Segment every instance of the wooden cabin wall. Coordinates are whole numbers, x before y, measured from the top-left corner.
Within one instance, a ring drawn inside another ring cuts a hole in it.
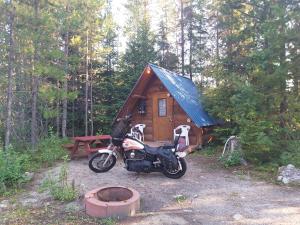
[[[173,112],[174,113],[173,118],[173,124],[174,128],[175,128],[180,125],[189,125],[191,128],[189,132],[189,140],[191,145],[197,145],[202,144],[202,129],[195,126],[193,122],[188,122],[188,119],[190,119],[180,106],[176,101],[174,101]]]
[[[148,85],[145,89],[142,96],[146,96],[146,113],[142,115],[138,113],[138,107],[139,101],[137,101],[137,105],[134,108],[132,115],[132,124],[134,125],[140,123],[147,125],[144,131],[145,141],[154,141],[153,132],[153,108],[152,104],[153,104],[152,98],[154,93],[161,92],[169,93],[159,79],[155,76],[153,76],[150,81]],[[201,133],[202,134],[201,128],[197,128],[192,122],[187,122],[188,118],[185,112],[184,112],[176,101],[172,101],[174,102],[173,107],[173,118],[172,125],[173,129],[180,125],[190,125],[191,129],[189,133],[190,143],[192,145],[197,145],[202,143]]]
[[[138,113],[138,104],[134,109],[132,122],[135,124],[141,123],[146,125],[146,127],[144,131],[145,140],[148,141],[154,141],[153,132],[153,127],[152,122],[153,124],[153,109],[152,105],[153,103],[152,98],[154,93],[157,92],[167,92],[166,88],[163,86],[159,79],[155,76],[153,76],[153,77],[150,81],[148,86],[145,89],[143,94],[146,98],[146,114],[142,115]]]

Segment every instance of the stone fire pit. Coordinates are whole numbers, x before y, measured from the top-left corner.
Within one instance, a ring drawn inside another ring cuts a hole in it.
[[[134,215],[138,211],[140,207],[140,195],[135,189],[124,187],[118,186],[116,187],[103,187],[95,189],[86,193],[84,201],[85,205],[86,213],[91,216],[104,218],[105,217],[125,217]]]

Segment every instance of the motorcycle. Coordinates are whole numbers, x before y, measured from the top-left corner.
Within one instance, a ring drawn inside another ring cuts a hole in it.
[[[101,149],[89,159],[89,168],[96,173],[100,173],[107,172],[115,166],[117,159],[119,153],[125,163],[125,167],[128,171],[149,173],[152,172],[160,172],[169,178],[177,179],[183,176],[188,168],[185,160],[186,152],[177,151],[180,134],[175,140],[173,145],[168,145],[157,147],[151,147],[145,144],[134,137],[128,134],[130,127],[131,116],[126,117],[118,120],[116,125],[112,133],[112,140],[107,149]]]

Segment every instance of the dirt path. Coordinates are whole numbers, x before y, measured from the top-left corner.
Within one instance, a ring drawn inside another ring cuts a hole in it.
[[[141,196],[141,212],[135,216],[118,222],[124,225],[177,225],[203,224],[207,225],[212,224],[264,224],[281,225],[285,224],[300,225],[300,189],[295,187],[288,187],[275,185],[264,182],[254,180],[247,176],[243,176],[235,175],[219,167],[217,163],[211,159],[197,155],[191,155],[187,157],[188,165],[188,170],[185,176],[178,180],[168,179],[159,173],[143,174],[138,174],[126,171],[121,162],[117,162],[117,164],[111,171],[101,174],[96,174],[89,170],[87,159],[73,160],[69,163],[69,178],[75,180],[75,184],[79,186],[82,193],[101,186],[114,185],[120,185],[134,188],[140,192]],[[44,177],[49,173],[57,174],[59,170],[59,165],[47,171],[43,172],[35,176],[35,180],[30,186],[30,190],[25,193],[25,202],[23,197],[23,203],[29,203],[32,207],[33,203],[43,203],[42,208],[50,201],[48,196],[44,194],[38,194],[36,190]],[[65,217],[64,214],[65,205],[61,204],[54,211],[58,217]],[[49,220],[39,224],[65,224],[52,221],[53,216],[49,216]],[[179,203],[176,200],[175,195],[181,195],[186,199]],[[72,223],[65,223],[68,224],[88,224],[84,222],[82,223],[77,219],[74,219]],[[42,200],[36,201],[37,194]],[[79,214],[84,215],[82,207]],[[43,215],[49,215],[48,211]],[[30,224],[38,224],[34,222]]]
[[[252,180],[250,177],[243,177],[232,174],[217,167],[214,162],[199,156],[192,155],[187,158],[188,162],[188,170],[185,176],[178,180],[169,179],[158,173],[146,174],[142,174],[138,175],[125,170],[120,161],[110,172],[103,174],[96,174],[89,170],[87,164],[87,160],[73,161],[70,164],[70,175],[75,178],[76,182],[81,184],[85,191],[101,186],[112,185],[120,185],[132,187],[141,192],[142,204],[142,213],[133,218],[128,219],[120,224],[134,224],[138,225],[147,224],[232,224],[300,224],[300,189],[289,187],[285,187]],[[187,199],[179,204],[173,196],[182,195]]]

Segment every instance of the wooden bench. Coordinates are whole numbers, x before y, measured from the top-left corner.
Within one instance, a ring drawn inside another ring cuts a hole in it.
[[[109,135],[98,135],[96,136],[73,137],[73,143],[64,144],[63,147],[64,148],[70,152],[72,158],[75,154],[78,155],[83,156],[82,152],[83,152],[85,156],[97,152],[97,151],[102,149],[106,149],[111,140],[111,136]],[[78,151],[80,150],[85,150],[83,151]]]

